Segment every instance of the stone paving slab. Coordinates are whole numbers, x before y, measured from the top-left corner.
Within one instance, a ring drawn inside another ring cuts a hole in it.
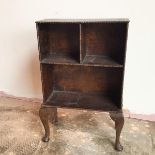
[[[50,141],[47,143],[42,142],[41,139],[44,131],[41,123],[38,116],[38,112],[40,104],[18,100],[10,98],[1,97],[0,100],[0,154],[3,155],[69,155],[124,155],[155,155],[155,123],[151,122],[144,121],[126,118],[124,127],[122,132],[121,139],[124,149],[121,153],[114,150],[115,131],[114,126],[114,122],[110,118],[108,113],[93,111],[79,110],[59,109],[58,114],[59,122],[55,127],[50,123],[51,133]]]

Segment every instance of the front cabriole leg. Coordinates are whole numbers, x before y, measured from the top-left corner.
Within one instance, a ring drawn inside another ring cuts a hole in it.
[[[49,141],[50,131],[48,119],[49,115],[48,107],[44,107],[42,105],[39,111],[39,114],[41,122],[42,122],[45,132],[45,134],[42,139],[43,142],[48,142]]]
[[[42,139],[43,142],[48,142],[49,140],[50,134],[49,121],[49,117],[50,115],[53,124],[57,123],[58,119],[57,121],[57,108],[55,107],[47,107],[41,106],[40,111],[39,109],[39,113],[40,119],[44,127],[45,133],[44,137]]]
[[[110,112],[110,116],[113,121],[115,122],[116,136],[115,145],[115,149],[118,151],[122,151],[123,149],[123,147],[120,142],[120,137],[122,129],[124,125],[124,119],[123,112],[121,111],[117,112]]]

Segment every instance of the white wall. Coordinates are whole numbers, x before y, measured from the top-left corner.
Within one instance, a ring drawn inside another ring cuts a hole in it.
[[[133,112],[147,114],[155,113],[155,60],[154,62],[155,54],[155,1],[153,0],[77,0],[0,0],[0,77],[0,90],[16,96],[29,97],[41,97],[41,87],[38,56],[37,43],[36,31],[34,22],[37,20],[47,18],[109,18],[126,17],[130,19],[127,54],[124,90],[124,107],[127,108]]]

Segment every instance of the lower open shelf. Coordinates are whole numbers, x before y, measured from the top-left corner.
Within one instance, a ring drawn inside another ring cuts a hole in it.
[[[89,109],[95,110],[108,111],[116,111],[120,109],[117,107],[115,102],[116,102],[113,98],[108,96],[109,95],[105,95],[98,93],[85,93],[69,91],[53,91],[44,104],[46,105],[44,106],[54,106],[61,107],[72,108]]]

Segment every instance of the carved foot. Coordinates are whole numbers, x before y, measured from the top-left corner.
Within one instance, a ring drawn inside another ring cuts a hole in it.
[[[121,142],[115,144],[115,149],[118,151],[122,151],[123,150],[123,146],[119,143]]]
[[[47,136],[45,135],[42,139],[43,142],[48,142],[49,140],[49,136]]]
[[[118,151],[122,151],[123,149],[123,147],[120,142],[120,136],[122,129],[124,125],[124,117],[122,112],[110,112],[110,116],[113,121],[115,122],[116,136],[115,145],[115,149]]]

